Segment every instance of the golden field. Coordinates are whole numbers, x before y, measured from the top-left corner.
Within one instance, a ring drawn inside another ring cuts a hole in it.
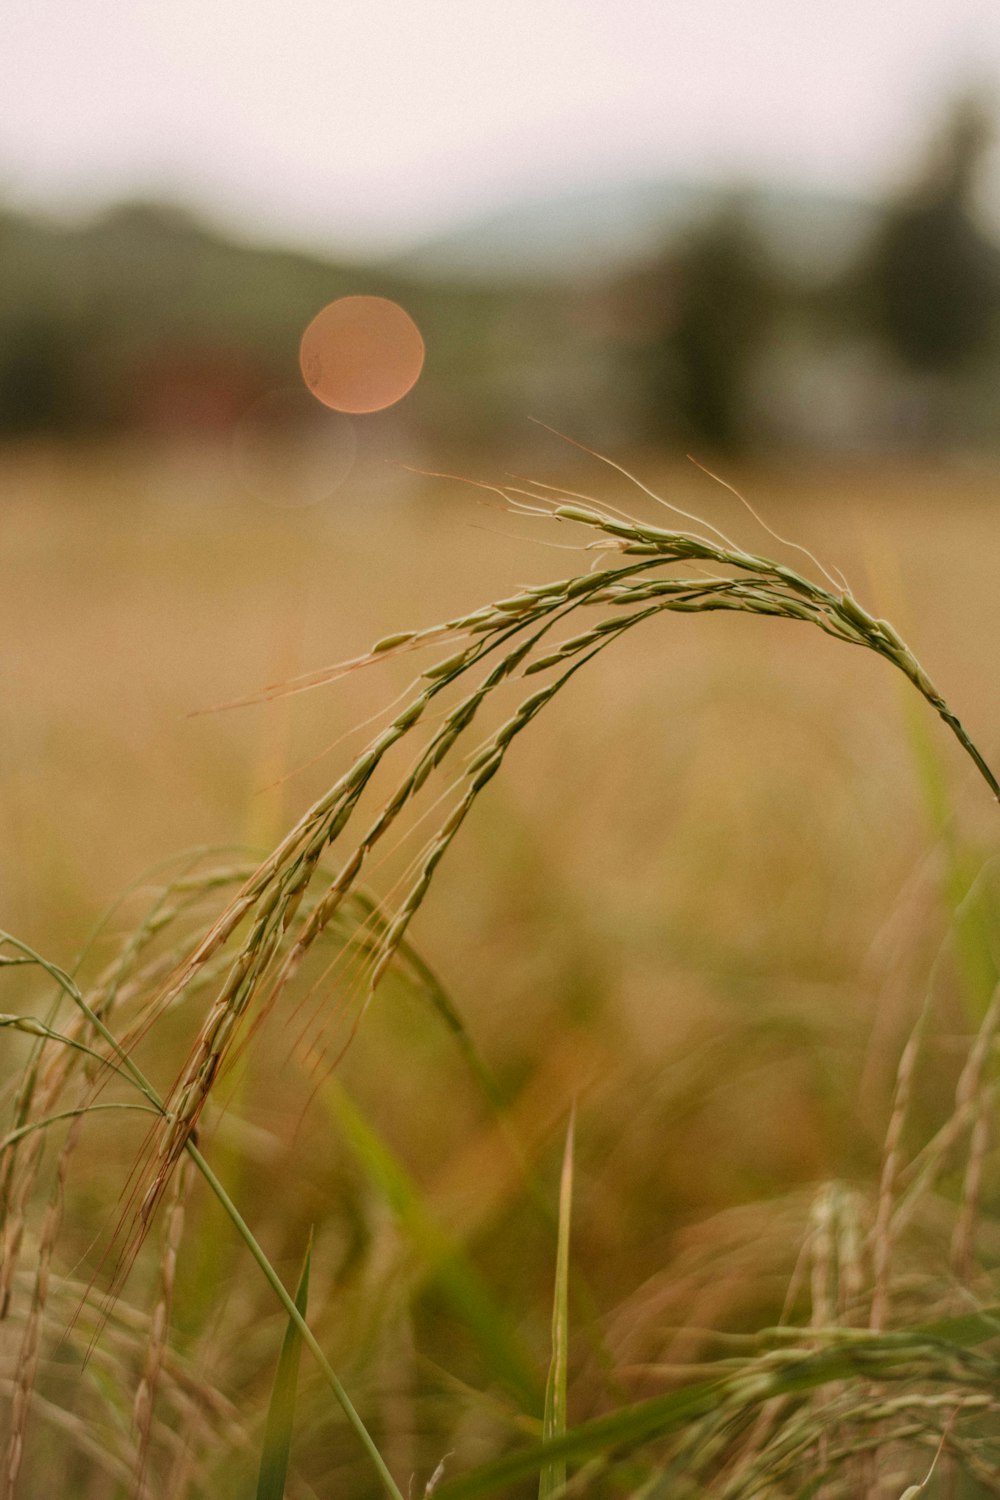
[[[837,1181],[868,1231],[901,1051],[928,996],[933,999],[906,1127],[912,1152],[947,1119],[977,1016],[998,962],[995,856],[1000,848],[1000,814],[947,729],[885,663],[782,620],[664,616],[639,629],[585,670],[513,748],[436,875],[409,937],[457,1005],[503,1096],[498,1125],[471,1083],[459,1051],[420,997],[387,983],[338,1063],[351,1018],[331,976],[318,974],[305,997],[278,1008],[223,1081],[204,1147],[252,1218],[256,1233],[289,1281],[312,1225],[316,1233],[312,1305],[404,1491],[408,1472],[426,1480],[444,1451],[488,1458],[496,1429],[518,1431],[498,1374],[515,1343],[544,1375],[552,1261],[549,1227],[523,1184],[527,1165],[553,1206],[567,1114],[576,1102],[573,1253],[616,1388],[629,1399],[661,1389],[667,1370],[702,1357],[697,1337],[677,1327],[749,1329],[804,1296],[801,1264],[822,1185]],[[98,944],[108,948],[157,877],[149,873],[186,849],[265,851],[350,762],[415,672],[412,657],[377,663],[305,694],[205,713],[268,685],[363,653],[380,637],[423,627],[538,582],[589,567],[572,527],[506,513],[475,488],[380,469],[363,469],[326,503],[287,509],[246,493],[213,453],[11,453],[0,460],[0,925],[66,967],[105,908],[133,889]],[[843,571],[855,595],[897,626],[993,766],[1000,760],[1000,471],[986,466],[818,463],[726,470],[772,528]],[[251,1473],[282,1323],[214,1209],[195,1196],[174,1305],[178,1348],[217,1393],[230,1440],[187,1460],[161,1433],[154,1443],[155,1494],[237,1494]],[[117,1214],[119,1178],[142,1140],[90,1120],[69,1194],[62,1264],[85,1281],[99,1263]],[[768,536],[728,492],[692,467],[654,454],[631,456],[630,466],[660,494],[746,544],[815,575],[814,565]],[[304,1363],[300,1415],[305,1438],[288,1494],[373,1493]],[[670,525],[652,501],[597,460],[534,476]],[[448,1278],[456,1246],[504,1314],[503,1347],[492,1367],[481,1336],[500,1313],[472,1315]],[[603,1364],[577,1329],[570,1403],[577,1420],[604,1409]],[[168,1016],[150,1064],[169,1083],[190,1040],[190,1019]],[[417,1197],[387,1185],[348,1117],[356,1106]],[[390,842],[372,866],[371,886],[389,899],[415,846]],[[996,1178],[987,1157],[980,1254],[984,1275],[996,1253]],[[126,1494],[125,1482],[78,1455],[79,1495]],[[28,1460],[25,1494],[42,1493],[60,1471],[41,1445]],[[929,1247],[957,1192],[948,1177],[920,1228]],[[126,1301],[147,1305],[155,1286],[155,1255],[127,1282]],[[926,1276],[948,1279],[941,1247],[926,1250]]]

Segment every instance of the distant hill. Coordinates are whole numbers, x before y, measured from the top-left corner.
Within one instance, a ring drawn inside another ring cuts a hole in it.
[[[0,437],[167,426],[223,428],[255,398],[278,387],[298,387],[298,345],[303,330],[321,306],[340,296],[361,293],[387,296],[405,305],[429,339],[427,374],[406,408],[423,427],[454,426],[458,409],[475,421],[494,404],[492,365],[485,356],[495,325],[510,319],[511,295],[501,287],[423,276],[384,264],[338,262],[290,249],[257,246],[235,239],[174,204],[136,201],[115,205],[85,220],[57,220],[0,209]],[[528,293],[519,288],[513,296],[515,323]]]
[[[752,191],[685,181],[638,181],[520,203],[473,220],[428,241],[396,263],[401,271],[434,277],[453,277],[471,280],[539,281],[596,278],[616,273],[676,241],[737,191],[746,202],[767,246],[787,273],[812,278],[833,274],[845,264],[875,224],[876,209],[870,204],[829,194],[766,187]]]
[[[851,199],[765,187],[753,192],[680,182],[644,181],[524,203],[467,223],[392,261],[353,263],[242,241],[170,203],[121,203],[82,221],[33,216],[0,207],[0,440],[132,432],[170,438],[195,434],[226,441],[245,416],[280,392],[295,392],[306,428],[319,410],[302,389],[297,355],[302,331],[325,302],[359,292],[401,301],[424,333],[428,352],[423,377],[405,402],[385,419],[384,431],[406,434],[435,454],[486,448],[522,453],[536,435],[529,414],[606,448],[634,441],[687,442],[686,393],[695,387],[690,358],[708,368],[733,345],[731,309],[762,317],[759,341],[734,394],[756,442],[850,442],[921,412],[922,390],[903,389],[879,351],[879,332],[851,302],[846,269],[878,223],[878,207]],[[727,246],[707,236],[695,257],[685,260],[684,237],[736,200],[768,251],[767,296],[757,297]],[[994,423],[993,374],[962,405],[984,430]],[[691,321],[678,333],[685,286],[697,289],[687,311],[701,321],[692,344]],[[374,417],[354,424],[375,442],[382,428]]]

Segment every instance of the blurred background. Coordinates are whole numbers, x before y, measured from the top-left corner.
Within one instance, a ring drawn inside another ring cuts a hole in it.
[[[7,43],[9,84],[0,109],[0,439],[85,442],[118,437],[211,445],[226,441],[259,399],[297,382],[297,340],[314,311],[346,291],[396,297],[422,327],[429,352],[422,385],[394,421],[427,450],[531,448],[530,415],[604,444],[833,453],[995,447],[1000,383],[1000,171],[995,142],[1000,18],[980,0],[889,5],[875,18],[856,0],[800,8],[781,0],[755,15],[728,0],[701,7],[577,0],[484,4],[473,21],[457,0],[327,6],[303,0],[290,15],[269,1],[218,7],[209,21],[187,0],[153,11],[15,3]],[[268,415],[266,427],[308,425],[308,404]]]
[[[314,693],[221,713],[199,712],[359,653],[386,633],[436,622],[589,563],[558,529],[482,506],[486,493],[414,469],[490,478],[520,472],[670,524],[640,488],[538,423],[604,452],[655,490],[760,550],[805,567],[685,454],[746,493],[771,526],[843,569],[864,605],[893,619],[994,765],[1000,755],[995,653],[1000,634],[1000,11],[993,1],[743,0],[322,0],[135,3],[7,0],[0,119],[0,923],[67,963],[107,905],[177,851],[198,845],[263,852],[343,770],[412,671],[393,661]],[[927,1066],[914,1083],[914,1141],[947,1119],[965,1047],[996,981],[996,809],[943,729],[883,663],[778,620],[667,617],[589,667],[519,744],[450,852],[411,934],[462,1010],[551,1202],[569,1103],[580,1101],[575,1248],[629,1395],[654,1389],[666,1322],[755,1324],[780,1309],[820,1180],[850,1181],[863,1219],[878,1172],[899,1053],[928,995]],[[316,1080],[296,1074],[279,1015],[276,1045],[243,1056],[205,1137],[288,1279],[317,1225],[329,1340],[393,1450],[397,1472],[435,1465],[468,1407],[471,1453],[502,1445],[468,1393],[491,1380],[376,1181],[323,1113],[302,1116]],[[453,1047],[416,1001],[394,994],[369,1014],[337,1076],[418,1185],[424,1204],[487,1277],[545,1369],[552,1242]],[[427,359],[411,393],[385,410],[353,415],[315,401],[299,373],[300,339],[322,307],[353,295],[392,299],[420,328]],[[177,1324],[256,1423],[280,1330],[223,1227],[200,1209],[219,1244],[177,1289]],[[349,1443],[326,1434],[309,1493],[368,1494]],[[69,1239],[85,1260],[113,1212],[93,1182]],[[423,1408],[426,1355],[468,1384]],[[945,1209],[921,1243],[921,1269],[946,1276]],[[151,1062],[168,1083],[190,1041],[190,1016]],[[35,1490],[58,1484],[65,1460],[37,1451]],[[389,890],[405,861],[393,852],[372,878]],[[602,1409],[584,1380],[574,1412]],[[228,1287],[226,1310],[210,1317],[213,1287]],[[122,1165],[92,1152],[95,1175]],[[998,1207],[990,1169],[983,1209]]]

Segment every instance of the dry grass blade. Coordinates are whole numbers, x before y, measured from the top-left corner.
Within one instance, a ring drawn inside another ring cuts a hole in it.
[[[178,1254],[184,1226],[185,1204],[193,1173],[189,1162],[185,1161],[175,1175],[164,1230],[160,1272],[160,1291],[152,1318],[150,1334],[142,1373],[133,1404],[133,1419],[137,1434],[137,1441],[133,1488],[133,1500],[144,1500],[149,1493],[147,1478],[147,1466],[153,1419],[153,1410],[166,1347],[175,1285]]]
[[[567,1430],[567,1395],[569,1336],[570,1231],[573,1189],[573,1160],[575,1121],[575,1108],[567,1131],[560,1185],[556,1268],[554,1282],[552,1325],[552,1350],[547,1381],[543,1422],[543,1437],[547,1442],[561,1438]],[[565,1460],[543,1465],[539,1485],[539,1500],[553,1500],[564,1490],[567,1475]]]

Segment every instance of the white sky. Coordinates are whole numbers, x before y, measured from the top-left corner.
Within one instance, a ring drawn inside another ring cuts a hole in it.
[[[299,239],[331,249],[393,249],[506,201],[634,176],[758,178],[864,193],[892,184],[911,161],[949,91],[966,78],[1000,80],[1000,0],[242,0],[3,0],[0,10],[0,196],[22,203],[86,204],[131,192],[162,192],[206,208],[219,219],[273,239]]]

